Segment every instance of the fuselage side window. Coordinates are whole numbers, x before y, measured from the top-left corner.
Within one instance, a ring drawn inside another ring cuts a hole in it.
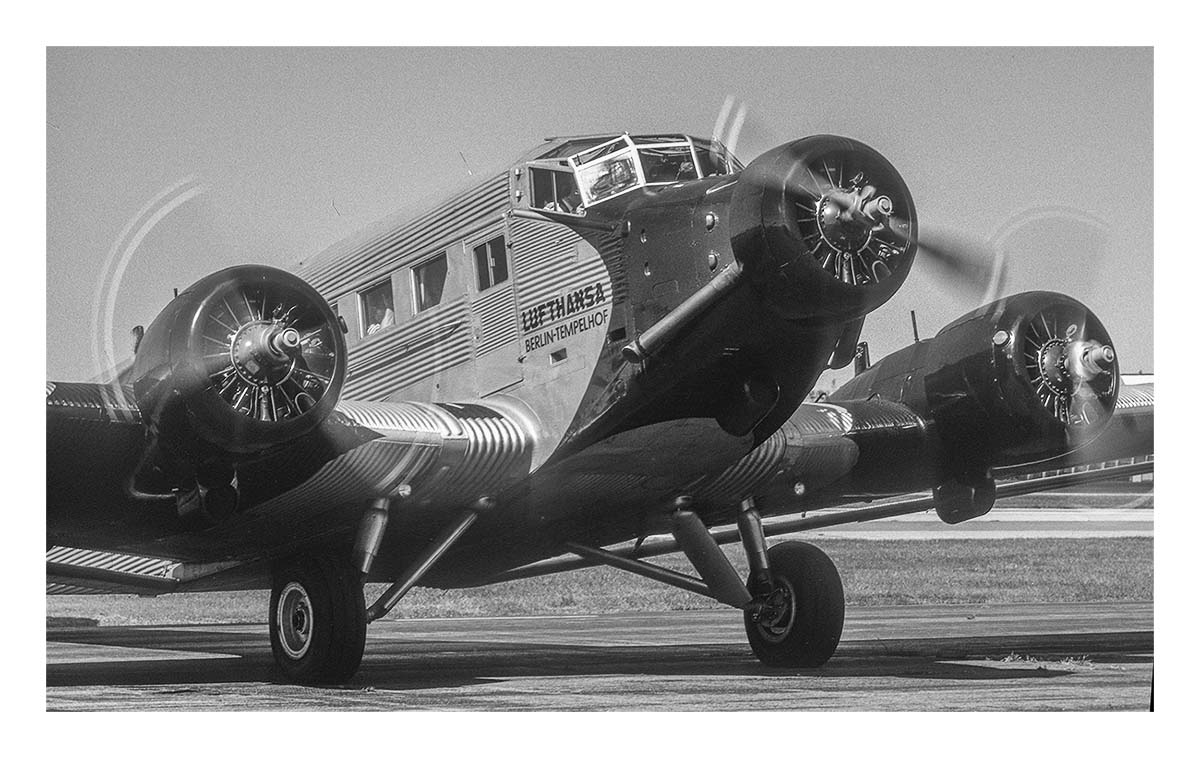
[[[362,337],[372,335],[395,324],[395,315],[392,284],[390,279],[362,291],[359,298],[361,312],[360,323],[362,327]]]
[[[413,283],[415,311],[420,312],[438,305],[441,301],[448,271],[447,258],[446,253],[442,253],[418,265],[413,268]]]
[[[507,280],[509,275],[507,256],[504,237],[500,235],[473,247],[473,251],[476,265],[478,288],[480,292]]]

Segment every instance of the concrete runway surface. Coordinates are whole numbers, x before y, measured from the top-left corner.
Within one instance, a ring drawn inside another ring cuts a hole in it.
[[[279,682],[273,671],[266,626],[245,624],[141,627],[50,627],[47,631],[47,709],[52,710],[703,710],[1146,710],[1150,705],[1153,663],[1153,603],[1091,603],[1054,605],[850,607],[838,654],[821,669],[797,673],[761,667],[746,644],[740,612],[723,610],[590,616],[385,620],[370,626],[363,666],[347,687],[307,688]]]

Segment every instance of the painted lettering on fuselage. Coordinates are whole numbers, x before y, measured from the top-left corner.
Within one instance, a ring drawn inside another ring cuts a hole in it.
[[[521,310],[521,332],[528,334],[575,315],[605,303],[607,299],[603,284],[598,282],[571,291],[565,294],[547,300],[535,306]]]
[[[602,307],[607,304],[608,298],[602,283],[598,282],[577,288],[566,293],[546,300],[533,307],[521,310],[521,325],[524,336],[524,352],[531,352],[558,341],[606,324],[608,319],[608,310]]]
[[[605,310],[600,310],[552,327],[544,332],[526,338],[524,344],[525,352],[531,352],[560,340],[603,325],[607,323],[608,314]]]

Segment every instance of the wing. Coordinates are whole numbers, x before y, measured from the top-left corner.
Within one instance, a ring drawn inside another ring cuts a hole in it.
[[[714,501],[733,499],[740,493],[753,492],[763,510],[804,510],[765,518],[763,524],[764,536],[778,536],[923,512],[936,508],[935,497],[930,492],[888,496],[876,504],[861,505],[900,483],[921,481],[920,461],[928,443],[922,417],[903,405],[878,399],[858,402],[804,404],[782,429],[733,467],[707,482],[699,494]],[[1124,386],[1110,426],[1091,444],[1068,455],[999,471],[995,494],[998,499],[1153,472],[1153,384]],[[564,554],[504,572],[491,581],[507,581],[601,565],[595,560],[579,554]],[[679,552],[682,548],[670,534],[656,534],[608,546],[605,551],[618,557],[641,559]],[[710,531],[717,544],[734,544],[742,539],[736,524],[711,527]],[[822,488],[796,501],[795,485],[804,482]]]
[[[1122,384],[1113,417],[1103,432],[1091,443],[1060,457],[1002,469],[999,476],[1012,477],[1033,474],[1127,459],[1152,459],[1154,452],[1154,383]]]
[[[927,492],[886,497],[880,504],[864,506],[861,501],[876,497],[880,477],[862,473],[890,468],[901,471],[918,460],[926,441],[922,419],[903,405],[882,400],[859,403],[805,403],[786,426],[737,465],[709,482],[703,494],[724,499],[749,487],[762,500],[786,501],[789,487],[806,475],[816,484],[834,477],[827,487],[804,499],[804,510],[763,519],[763,536],[778,536],[935,510],[935,496]],[[995,490],[998,499],[1149,473],[1154,470],[1154,384],[1125,386],[1109,427],[1092,444],[1070,455],[1002,470]],[[503,582],[599,565],[599,561],[576,554],[564,554],[504,572],[491,580]],[[645,559],[679,552],[681,548],[671,535],[657,534],[608,546],[605,551],[620,558]],[[736,525],[730,524],[708,530],[719,545],[731,545],[743,539]],[[754,473],[783,464],[785,468],[767,477]],[[845,506],[848,502],[859,505],[822,511],[830,506]],[[904,481],[897,472],[890,481]]]
[[[239,466],[237,474],[240,499],[235,513],[203,528],[184,529],[181,493],[147,492],[140,488],[138,467],[147,464],[148,436],[129,390],[100,385],[58,383],[48,388],[48,583],[51,591],[131,591],[154,594],[213,581],[218,574],[227,587],[256,581],[265,562],[278,555],[352,540],[367,502],[377,498],[402,498],[402,521],[418,527],[407,530],[406,537],[416,542],[482,495],[495,495],[525,477],[533,467],[540,432],[534,417],[517,401],[494,400],[469,404],[343,401],[317,431],[306,439]]]

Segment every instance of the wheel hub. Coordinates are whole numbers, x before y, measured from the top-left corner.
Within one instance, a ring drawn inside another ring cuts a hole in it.
[[[784,638],[788,634],[795,622],[795,596],[793,587],[787,580],[781,577],[776,577],[776,587],[764,600],[756,620],[763,635],[766,639],[774,641]]]
[[[281,593],[277,608],[276,624],[279,631],[279,637],[283,651],[292,659],[300,659],[309,649],[312,639],[313,617],[311,601],[304,587],[298,583],[292,582],[287,585]]]

